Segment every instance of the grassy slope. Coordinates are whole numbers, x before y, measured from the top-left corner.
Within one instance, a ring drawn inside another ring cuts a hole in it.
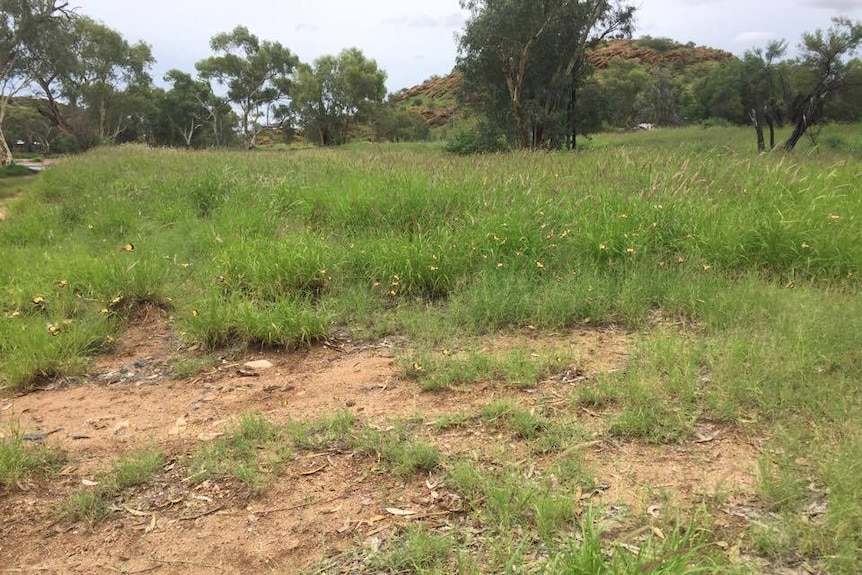
[[[435,148],[370,146],[280,154],[192,153],[126,148],[98,151],[47,171],[30,195],[10,206],[9,220],[0,225],[0,377],[6,386],[26,386],[36,379],[78,372],[121,331],[130,310],[145,300],[173,308],[176,329],[188,340],[210,345],[304,345],[323,338],[336,323],[368,337],[398,331],[425,345],[512,325],[548,328],[583,323],[617,323],[639,330],[659,308],[666,317],[684,317],[700,326],[696,336],[662,328],[643,332],[631,368],[602,380],[594,391],[621,406],[614,434],[658,443],[684,437],[699,419],[742,422],[774,437],[763,467],[763,498],[782,518],[756,535],[760,551],[772,556],[798,551],[827,559],[835,573],[850,573],[860,559],[862,506],[855,497],[862,487],[852,463],[862,458],[862,375],[861,197],[854,193],[860,177],[859,157],[802,150],[792,155],[754,156],[748,131],[692,129],[593,139],[589,150],[577,155],[536,153],[466,158],[443,157]],[[830,488],[830,508],[822,526],[801,521],[812,481]]]

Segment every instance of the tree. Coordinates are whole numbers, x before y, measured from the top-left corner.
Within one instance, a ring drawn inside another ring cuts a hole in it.
[[[207,81],[214,80],[228,89],[228,100],[238,106],[240,110],[242,131],[246,147],[255,146],[257,136],[273,116],[278,103],[288,97],[291,84],[290,77],[299,62],[289,49],[277,42],[261,41],[245,27],[239,25],[232,32],[218,34],[211,39],[210,45],[212,50],[220,55],[208,58],[197,63],[196,67],[202,79]]]
[[[148,70],[154,62],[150,46],[142,42],[131,44],[118,32],[88,17],[80,16],[64,22],[53,30],[51,37],[43,40],[41,58],[31,62],[31,73],[45,100],[40,110],[60,130],[76,138],[82,150],[100,143],[115,142],[120,135],[135,126],[152,106],[150,96],[152,83]]]
[[[173,68],[165,75],[164,80],[172,86],[169,90],[161,94],[158,105],[160,111],[156,137],[156,142],[163,145],[191,147],[222,146],[228,143],[237,119],[228,102],[214,94],[209,83],[193,78],[190,74]]]
[[[766,149],[763,127],[767,126],[769,130],[769,150],[775,149],[775,125],[782,125],[784,120],[783,103],[789,87],[786,69],[782,70],[779,61],[786,52],[787,44],[784,40],[770,42],[765,50],[755,49],[745,53],[742,63],[740,89],[740,97],[742,105],[756,132],[758,152],[763,153]]]
[[[378,68],[376,61],[367,59],[360,50],[352,48],[342,51],[337,57],[329,55],[316,59],[313,66],[301,65],[298,70],[292,111],[304,129],[307,137],[319,144],[326,146],[347,143],[355,119],[371,111],[371,105],[382,103],[386,93],[385,83],[386,73]]]
[[[813,33],[805,33],[800,47],[801,53],[800,63],[811,73],[811,81],[805,91],[797,93],[790,106],[790,118],[793,124],[793,131],[783,145],[784,150],[791,151],[810,127],[822,120],[827,99],[840,89],[844,82],[848,68],[844,60],[855,52],[862,43],[862,23],[852,21],[841,16],[832,19],[832,25],[825,33],[819,28]]]
[[[39,48],[43,39],[48,36],[57,21],[67,15],[67,3],[56,0],[0,0],[0,167],[4,167],[12,163],[12,157],[2,130],[3,123],[8,105],[13,97],[28,86],[32,80],[28,66],[32,60],[39,57]]]
[[[586,55],[589,48],[614,35],[630,35],[634,9],[619,0],[546,0],[461,0],[461,7],[470,10],[471,16],[460,39],[458,65],[464,74],[466,88],[474,93],[483,95],[487,114],[492,121],[508,125],[506,130],[521,147],[538,147],[558,143],[564,138],[574,145],[577,89],[589,72]],[[507,103],[506,110],[500,109],[503,101]]]

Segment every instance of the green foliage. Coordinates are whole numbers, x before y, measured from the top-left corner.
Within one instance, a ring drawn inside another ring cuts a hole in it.
[[[11,164],[7,166],[0,168],[0,178],[17,178],[21,177],[32,176],[37,173],[37,172],[25,166],[22,166],[18,164]]]
[[[561,0],[539,4],[530,1],[464,0],[460,4],[471,12],[460,39],[458,67],[464,76],[465,99],[481,102],[486,119],[521,148],[561,147],[567,142],[572,146],[571,132],[577,121],[569,112],[576,90],[587,75],[586,50],[597,43],[598,39],[631,33],[634,7],[623,4]]]
[[[203,80],[213,80],[227,87],[228,100],[237,105],[241,112],[241,126],[246,147],[255,147],[258,133],[262,127],[259,122],[281,100],[288,95],[290,76],[298,64],[298,59],[289,49],[277,42],[261,41],[244,26],[238,26],[230,32],[220,33],[212,37],[210,47],[216,55],[197,62],[195,66]]]
[[[482,123],[473,127],[459,126],[451,132],[445,148],[447,152],[459,155],[467,155],[483,153],[492,153],[504,151],[509,147],[503,136],[497,129],[486,123]]]
[[[372,116],[375,109],[373,105],[382,103],[385,96],[386,73],[378,68],[376,61],[367,59],[359,49],[352,48],[344,50],[337,56],[323,56],[314,61],[313,66],[301,65],[298,70],[295,92],[291,103],[294,113],[299,116],[306,135],[311,141],[324,146],[347,144],[354,121],[363,114]]]

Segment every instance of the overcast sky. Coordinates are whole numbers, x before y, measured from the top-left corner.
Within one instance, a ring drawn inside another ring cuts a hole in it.
[[[456,0],[149,0],[145,2],[126,0],[70,0],[80,13],[90,16],[119,31],[131,42],[142,40],[152,46],[157,63],[153,70],[157,83],[170,67],[194,73],[194,63],[210,55],[209,40],[213,35],[243,24],[261,39],[281,42],[307,63],[324,54],[335,54],[347,47],[358,47],[388,73],[387,88],[392,91],[415,85],[435,74],[444,75],[452,70],[457,50],[456,34],[462,29],[466,16]],[[862,21],[862,0],[632,0],[638,7],[636,36],[651,35],[720,48],[739,54],[774,38],[786,38],[794,47],[803,32],[828,27],[833,16],[844,15]]]

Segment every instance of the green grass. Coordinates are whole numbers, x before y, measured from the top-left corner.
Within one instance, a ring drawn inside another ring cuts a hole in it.
[[[441,390],[490,381],[531,388],[579,359],[521,350],[488,352],[475,343],[501,330],[547,334],[578,326],[615,325],[634,334],[628,363],[616,373],[597,375],[574,391],[572,405],[603,414],[616,441],[662,443],[685,441],[699,422],[717,422],[769,439],[769,449],[782,457],[764,457],[760,496],[776,515],[776,537],[758,536],[765,554],[791,547],[835,573],[852,573],[859,556],[862,509],[852,498],[862,487],[854,461],[860,452],[862,353],[862,197],[859,193],[858,126],[828,127],[793,153],[755,154],[751,129],[701,128],[597,136],[579,153],[517,153],[460,158],[443,154],[438,146],[356,146],[345,149],[243,154],[217,151],[194,153],[128,147],[98,150],[56,166],[27,184],[26,194],[10,203],[0,229],[0,386],[23,390],[39,381],[83,373],[90,358],[111,347],[140,304],[169,308],[177,335],[209,352],[224,348],[297,348],[323,341],[336,329],[350,331],[355,340],[398,334],[411,342],[411,351],[396,359],[403,372],[425,390]],[[334,418],[276,428],[282,439],[257,438],[221,444],[207,472],[238,478],[256,491],[269,480],[267,456],[279,460],[277,444],[289,440],[298,449],[358,449],[376,456],[403,475],[449,465],[432,447],[410,437],[411,425],[378,435],[342,413]],[[538,412],[511,410],[487,418],[538,453],[554,455],[582,437],[574,422]],[[805,524],[797,519],[816,499],[808,485],[823,485],[830,502],[821,522]],[[554,532],[556,518],[540,529],[533,513],[501,508],[494,520]],[[504,543],[494,553],[511,558],[518,554]],[[530,497],[500,488],[515,501]]]
[[[241,416],[228,427],[224,436],[210,443],[202,445],[190,460],[191,476],[196,483],[209,479],[232,479],[245,486],[251,494],[258,495],[274,480],[285,463],[292,459],[293,455],[284,439],[284,430],[257,413],[249,413]]]
[[[58,470],[60,466],[66,459],[65,454],[58,449],[33,442],[25,442],[19,428],[4,429],[4,436],[0,441],[0,488],[11,488],[17,483],[33,477],[42,477],[47,476]]]
[[[109,516],[115,509],[117,504],[123,500],[132,490],[149,484],[162,468],[165,461],[162,453],[154,449],[142,449],[125,454],[111,464],[110,468],[96,477],[95,485],[82,487],[65,498],[55,509],[57,516],[62,520],[75,523],[80,522],[91,528]]]

